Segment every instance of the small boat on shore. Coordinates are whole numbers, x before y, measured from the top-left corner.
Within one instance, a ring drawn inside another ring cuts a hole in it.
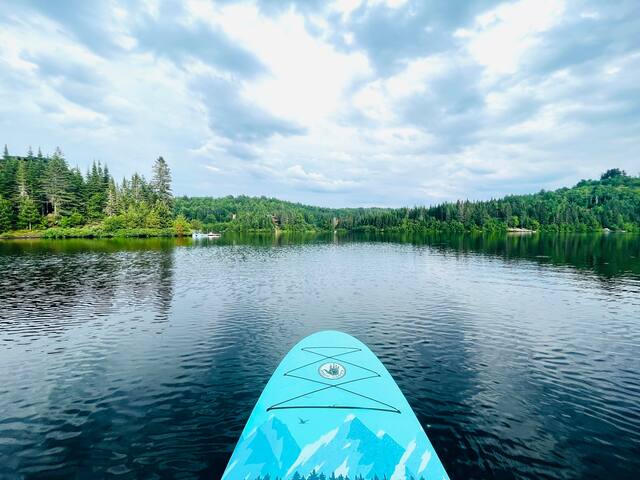
[[[512,234],[533,234],[538,232],[535,230],[524,228],[519,228],[514,227],[510,228],[507,228],[507,233]]]
[[[204,233],[202,232],[197,231],[192,233],[192,238],[196,239],[205,238],[209,238],[216,239],[221,237],[223,235],[219,234],[221,233],[213,232]]]

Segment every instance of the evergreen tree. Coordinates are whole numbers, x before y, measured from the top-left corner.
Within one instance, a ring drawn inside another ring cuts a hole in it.
[[[87,215],[89,219],[95,220],[99,220],[103,216],[106,206],[107,194],[100,192],[99,193],[95,193],[88,198],[86,206]]]
[[[164,223],[160,213],[157,208],[153,208],[146,216],[145,225],[146,228],[153,228],[155,229],[162,228],[163,224]]]
[[[125,210],[131,202],[131,191],[129,183],[125,176],[122,180],[120,187],[119,197],[121,210]]]
[[[161,155],[156,161],[153,167],[153,178],[151,184],[152,190],[156,198],[168,208],[173,208],[173,196],[171,188],[171,176],[169,166]]]
[[[40,217],[36,203],[28,195],[20,198],[17,224],[18,228],[27,229],[31,230],[39,221],[41,217]]]
[[[150,213],[156,215],[159,220],[159,226],[153,228],[169,228],[172,223],[172,213],[168,206],[159,200],[157,200],[153,208]]]
[[[113,179],[111,177],[109,180],[107,196],[107,201],[105,207],[105,214],[110,217],[117,215],[120,212],[119,197],[116,185]]]
[[[42,215],[47,214],[47,200],[42,188],[42,180],[44,177],[44,172],[46,168],[47,161],[40,153],[40,157],[28,157],[27,166],[27,190],[29,195],[34,201]]]
[[[145,200],[149,200],[146,195],[147,187],[146,181],[144,177],[140,175],[136,172],[131,178],[130,184],[131,201],[135,203],[139,203]]]
[[[175,232],[177,236],[181,237],[187,234],[190,230],[189,222],[183,215],[179,215],[173,222],[173,227]],[[324,480],[322,477],[320,480]]]
[[[86,209],[88,217],[93,220],[98,220],[102,217],[105,210],[107,201],[108,181],[109,181],[108,174],[105,177],[105,170],[99,162],[94,161],[90,170],[87,174],[86,189],[86,201],[87,207]]]
[[[26,197],[28,195],[27,186],[27,168],[26,163],[23,159],[18,162],[18,166],[16,175],[16,179],[18,187],[18,193],[20,198]]]
[[[73,210],[79,213],[86,213],[87,209],[87,194],[85,181],[79,168],[75,167],[69,171],[68,178],[69,178],[68,193],[69,191],[67,210]]]
[[[0,196],[3,196],[7,200],[13,200],[17,198],[18,194],[16,179],[16,174],[18,166],[18,162],[16,158],[10,156],[7,145],[5,145],[3,155],[0,164]]]
[[[50,160],[44,173],[43,184],[43,189],[48,202],[52,205],[54,217],[57,217],[61,215],[65,206],[69,203],[70,197],[69,187],[70,185],[69,171],[66,163],[59,148],[58,147]]]
[[[11,230],[12,228],[13,215],[12,206],[10,201],[0,196],[0,233]],[[6,145],[5,148],[6,151]]]

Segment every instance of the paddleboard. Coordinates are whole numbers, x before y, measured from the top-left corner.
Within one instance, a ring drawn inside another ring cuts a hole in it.
[[[262,393],[242,433],[223,475],[224,480],[313,480],[348,479],[353,480],[448,479],[447,474],[428,438],[400,389],[377,357],[361,342],[352,336],[336,331],[323,331],[309,336],[298,343],[280,363]]]

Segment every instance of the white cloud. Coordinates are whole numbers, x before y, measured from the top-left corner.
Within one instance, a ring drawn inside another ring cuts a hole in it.
[[[300,14],[290,10],[275,18],[262,16],[255,5],[244,4],[236,5],[232,4],[217,10],[212,8],[205,11],[207,20],[223,28],[229,36],[258,57],[267,66],[268,74],[245,86],[245,94],[256,104],[281,117],[288,118],[307,126],[325,119],[340,108],[344,90],[356,78],[370,74],[366,56],[356,52],[347,54],[338,52],[334,47],[308,32],[305,25],[305,18]],[[204,11],[199,6],[198,13],[204,16]],[[322,28],[320,21],[315,26]]]
[[[408,63],[404,70],[388,78],[379,78],[365,84],[353,97],[354,105],[370,118],[379,122],[390,122],[400,120],[394,110],[398,101],[419,94],[428,94],[430,81],[448,72],[452,66],[452,61],[441,55],[434,55],[415,59]]]
[[[353,11],[360,7],[364,0],[335,0],[330,6],[331,10],[337,11],[341,13],[343,20],[346,20]]]
[[[40,144],[46,153],[60,144],[72,164],[84,166],[95,158],[106,161],[116,177],[138,171],[148,174],[153,158],[161,154],[171,163],[177,194],[262,194],[324,205],[403,205],[464,198],[483,198],[560,186],[615,166],[634,172],[633,160],[640,154],[639,120],[640,47],[632,41],[640,21],[621,6],[613,12],[591,2],[522,0],[471,11],[451,3],[451,11],[400,1],[340,0],[330,3],[292,5],[191,0],[184,4],[150,0],[134,6],[114,0],[85,15],[48,2],[37,8],[18,1],[0,14],[0,125],[4,140],[15,153]]]
[[[479,63],[485,66],[489,74],[512,74],[517,71],[521,58],[536,46],[539,41],[538,35],[556,25],[560,22],[565,8],[564,1],[552,0],[521,0],[515,3],[503,4],[490,11],[478,16],[472,29],[460,29],[455,32],[455,36],[468,41],[467,48],[474,59]]]

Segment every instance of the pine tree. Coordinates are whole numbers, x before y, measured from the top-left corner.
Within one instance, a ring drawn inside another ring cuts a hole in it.
[[[157,229],[163,227],[163,219],[160,215],[158,208],[154,208],[146,215],[145,224],[145,228],[150,228]]]
[[[105,214],[110,217],[118,214],[120,210],[119,197],[116,185],[113,179],[110,177],[108,186],[107,201],[105,207]]]
[[[151,184],[152,190],[157,200],[164,204],[167,208],[171,209],[173,206],[173,196],[171,188],[171,177],[170,168],[161,155],[156,161],[153,167],[153,178]]]
[[[68,177],[69,179],[69,187],[68,185],[69,196],[67,210],[73,210],[81,214],[87,213],[88,205],[86,187],[85,181],[79,168],[75,167],[69,171]]]
[[[10,201],[5,199],[0,195],[0,233],[11,230],[12,226],[13,214],[11,203]]]
[[[64,207],[69,203],[70,197],[69,189],[70,185],[69,171],[66,163],[59,148],[57,148],[54,154],[49,161],[46,169],[44,173],[44,177],[42,186],[48,202],[52,205],[54,216],[58,216],[62,214]]]
[[[176,235],[181,237],[187,234],[190,230],[189,222],[184,215],[180,214],[176,218],[173,223],[173,227]],[[321,475],[320,480],[325,480]]]
[[[42,189],[42,181],[46,167],[46,160],[42,157],[33,157],[26,162],[27,172],[27,190],[29,195],[35,202],[42,214],[46,214],[47,202],[46,198]]]
[[[147,189],[146,181],[144,177],[140,175],[136,172],[131,178],[130,186],[131,196],[131,201],[137,204],[147,199],[145,194]]]
[[[172,216],[171,211],[168,206],[159,200],[157,200],[150,213],[156,215],[159,221],[157,227],[149,227],[152,228],[169,228],[172,224]]]
[[[27,186],[27,169],[25,160],[19,160],[18,167],[16,175],[16,179],[18,187],[18,193],[20,198],[26,197],[28,195]]]
[[[12,200],[18,198],[18,191],[16,179],[16,175],[18,167],[18,162],[17,158],[10,156],[6,144],[4,148],[4,153],[0,162],[0,196],[3,196],[7,200]]]
[[[35,224],[39,223],[40,217],[37,206],[33,199],[28,196],[20,197],[19,206],[18,219],[17,224],[18,228],[27,228],[31,230]]]

